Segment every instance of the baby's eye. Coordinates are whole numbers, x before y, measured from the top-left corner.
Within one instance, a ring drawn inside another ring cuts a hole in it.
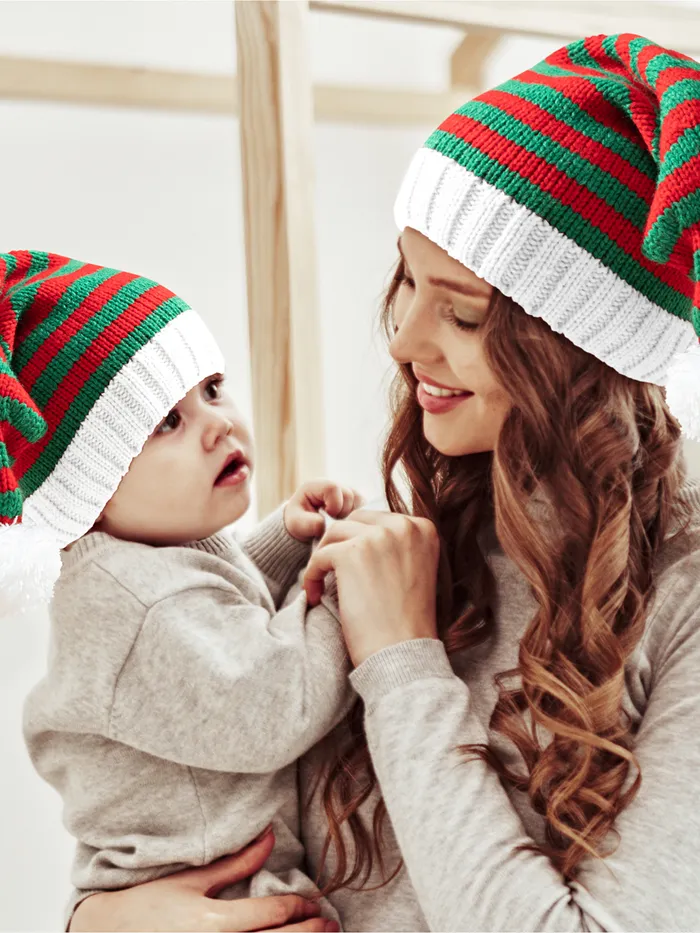
[[[160,424],[156,431],[157,434],[162,434],[169,433],[177,428],[181,421],[181,417],[177,409],[173,409]]]
[[[209,398],[214,400],[221,398],[222,393],[223,377],[218,376],[208,382],[205,389],[205,394]]]

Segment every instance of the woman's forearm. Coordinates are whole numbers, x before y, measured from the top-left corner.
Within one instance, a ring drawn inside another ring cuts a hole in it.
[[[486,734],[472,709],[468,687],[453,674],[442,644],[433,640],[406,642],[374,655],[353,673],[353,684],[367,703],[366,727],[371,754],[401,851],[431,930],[598,930],[683,928],[691,917],[700,918],[700,900],[691,878],[698,866],[697,832],[688,827],[688,820],[697,822],[689,795],[687,770],[669,787],[671,776],[653,765],[658,757],[651,748],[660,732],[651,728],[639,754],[647,760],[645,793],[640,795],[619,822],[622,841],[616,855],[604,861],[590,861],[577,885],[568,885],[545,855],[520,848],[532,842],[497,775],[481,760],[466,760],[458,745],[486,742]],[[679,795],[671,808],[668,803],[673,794]],[[682,870],[677,867],[680,846]]]

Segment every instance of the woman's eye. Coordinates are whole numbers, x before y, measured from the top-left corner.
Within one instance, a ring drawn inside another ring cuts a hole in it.
[[[415,289],[415,282],[413,278],[408,274],[405,271],[402,276],[400,284],[405,286],[411,289]]]
[[[162,434],[169,433],[177,428],[181,421],[181,417],[179,413],[176,409],[173,409],[160,424],[155,433]]]
[[[465,321],[456,315],[453,309],[449,309],[445,314],[445,319],[450,323],[462,330],[469,331],[474,331],[479,329],[480,324]]]

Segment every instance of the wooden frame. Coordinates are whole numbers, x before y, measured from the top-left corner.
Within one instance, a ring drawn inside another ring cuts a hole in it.
[[[604,3],[562,0],[554,14],[550,0],[294,0],[239,0],[235,7],[239,70],[237,77],[0,56],[0,99],[54,101],[79,105],[150,108],[240,116],[244,190],[249,319],[255,424],[258,446],[258,509],[261,517],[291,493],[300,480],[323,473],[324,457],[320,334],[316,282],[313,217],[313,165],[311,141],[313,119],[342,122],[417,123],[431,127],[481,88],[484,63],[503,34],[530,34],[569,40],[589,34],[627,32],[653,36],[660,44],[691,53],[700,51],[700,10],[652,0],[614,0]],[[442,94],[326,86],[312,87],[305,50],[309,9],[463,28],[468,33],[451,58],[452,88]]]

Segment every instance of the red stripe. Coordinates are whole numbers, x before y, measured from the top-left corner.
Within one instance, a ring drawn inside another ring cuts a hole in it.
[[[72,283],[85,276],[102,268],[101,266],[93,264],[84,264],[67,274],[46,278],[47,272],[41,273],[38,277],[44,279],[38,287],[32,303],[32,311],[30,315],[23,316],[19,323],[18,330],[18,340],[20,334],[27,335],[50,316],[58,302]]]
[[[31,398],[26,392],[21,384],[14,378],[5,373],[0,373],[0,397],[11,398],[26,404],[33,410],[38,413],[36,406]]]
[[[600,124],[608,128],[638,145],[639,141],[639,136],[624,118],[620,110],[612,104],[607,101],[598,88],[589,82],[582,83],[576,76],[548,76],[529,70],[517,76],[517,80],[527,84],[545,85],[559,91]]]
[[[682,269],[685,275],[689,275],[693,267],[693,254],[694,250],[700,248],[700,220],[687,228],[683,236],[679,237],[673,250],[669,258],[668,263]],[[696,291],[700,287],[700,283],[694,283]]]
[[[655,89],[649,82],[647,78],[647,69],[652,60],[660,55],[668,54],[664,48],[653,45],[646,45],[639,53],[637,57],[637,69],[642,79],[651,90]]]
[[[143,294],[110,325],[86,350],[81,358],[66,375],[59,390],[52,396],[44,410],[44,417],[49,425],[49,430],[42,440],[26,449],[17,462],[17,472],[20,477],[31,468],[48,445],[55,429],[65,415],[73,401],[93,374],[116,347],[161,304],[172,297],[172,292],[161,286],[156,286]]]
[[[661,160],[665,158],[672,145],[684,134],[687,129],[696,125],[700,120],[697,100],[685,100],[675,105],[667,114],[661,125],[661,133],[659,143],[659,156]]]
[[[603,40],[607,37],[604,33],[584,39],[584,46],[588,52],[601,66],[606,68],[611,71],[619,68],[619,62],[609,54],[603,45]]]
[[[7,492],[16,490],[18,486],[16,478],[12,470],[7,467],[0,467],[0,492]]]
[[[634,34],[625,33],[618,36],[615,42],[615,49],[620,61],[616,62],[615,73],[624,76],[628,82],[637,80],[631,68],[631,60],[630,45],[632,41],[641,37]]]
[[[475,120],[464,115],[454,114],[442,125],[445,130],[473,145],[486,155],[497,160],[503,167],[516,172],[523,177],[571,208],[604,233],[639,264],[682,295],[691,295],[690,282],[665,266],[646,259],[641,253],[641,234],[629,221],[594,194],[574,180],[567,177],[542,158],[501,136]]]
[[[70,315],[46,340],[22,369],[20,374],[27,391],[31,392],[37,379],[57,354],[81,328],[111,300],[117,292],[127,284],[137,278],[135,274],[121,272],[104,281],[92,292],[84,300]]]
[[[617,179],[633,192],[644,199],[650,206],[655,188],[654,182],[616,153],[589,137],[585,133],[573,128],[542,107],[500,90],[496,89],[480,95],[479,100],[492,104],[501,110],[524,122],[534,130],[560,143],[566,148],[581,155],[589,162]]]

